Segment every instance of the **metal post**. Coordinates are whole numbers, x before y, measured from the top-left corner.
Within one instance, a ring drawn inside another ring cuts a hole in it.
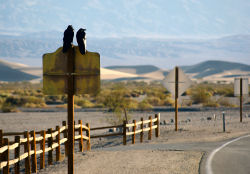
[[[240,122],[242,122],[242,118],[243,104],[243,94],[242,96],[243,90],[243,83],[242,85],[243,81],[241,77],[240,79]]]
[[[178,84],[179,80],[178,78],[179,74],[178,76],[179,68],[177,67],[175,67],[175,131],[178,131]]]
[[[223,132],[225,132],[225,114],[226,113],[222,112],[223,118]]]
[[[68,174],[73,174],[74,172],[74,78],[72,74],[74,71],[74,48],[72,47],[68,50],[67,54],[68,54],[67,58],[68,72],[68,92],[67,90],[68,96],[68,103],[67,107],[68,113],[68,144],[67,142],[68,148]]]

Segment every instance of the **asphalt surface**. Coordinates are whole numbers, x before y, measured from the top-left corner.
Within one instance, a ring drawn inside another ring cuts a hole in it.
[[[250,174],[250,136],[244,138],[225,140],[227,141],[211,142],[201,142],[187,143],[165,144],[163,143],[159,144],[147,143],[123,146],[117,146],[100,149],[95,149],[98,150],[116,151],[129,150],[163,150],[184,151],[189,150],[196,151],[200,151],[205,153],[200,164],[200,169],[199,173],[204,174]],[[210,158],[211,162],[208,168],[208,159]],[[210,166],[210,172],[208,169]],[[211,156],[212,152],[213,153],[212,157]]]
[[[212,172],[206,172],[209,174],[249,174],[250,172],[250,136],[242,138],[241,138],[228,144],[223,146],[223,148],[220,148],[214,156],[211,163]]]

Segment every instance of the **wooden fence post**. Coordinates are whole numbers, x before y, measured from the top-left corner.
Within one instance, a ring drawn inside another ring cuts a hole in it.
[[[155,136],[158,137],[159,137],[160,131],[159,127],[160,127],[159,121],[160,122],[159,120],[160,116],[160,114],[155,114],[155,118],[157,118],[156,122],[154,122],[154,125],[157,125],[157,128],[155,130]]]
[[[14,157],[15,159],[19,159],[20,157],[20,147],[21,145],[20,140],[20,136],[15,136],[15,143],[16,143],[20,144],[15,148],[15,153]],[[15,174],[19,174],[20,172],[20,161],[17,161],[15,164]]]
[[[87,150],[91,150],[90,136],[90,127],[89,123],[86,123],[86,125],[88,128],[87,132],[86,130],[86,135],[89,139],[87,141]]]
[[[135,135],[136,127],[136,120],[133,120],[134,126],[133,125],[133,130],[134,134],[132,136],[132,144],[135,144],[135,139],[136,133]]]
[[[151,140],[152,134],[152,118],[153,117],[149,116],[150,123],[149,121],[148,126],[150,129],[148,133],[148,140]]]
[[[40,154],[40,169],[41,169],[45,168],[45,144],[46,140],[45,135],[46,137],[46,130],[45,132],[44,130],[40,132],[40,134],[43,138],[40,142],[40,150],[44,151]]]
[[[0,128],[0,149],[3,145],[3,132]],[[0,156],[0,162],[1,162],[3,157],[1,153]],[[0,169],[0,174],[2,170],[3,169]]]
[[[3,145],[3,132],[0,128],[0,147],[4,146]]]
[[[52,132],[52,128],[49,128],[48,130],[48,134],[52,135],[50,136],[52,137],[48,138],[48,147],[51,147],[51,149],[48,153],[48,165],[52,165],[53,161],[53,151],[52,147],[53,141]]]
[[[143,140],[143,133],[144,135],[143,130],[143,118],[141,118],[141,123],[142,121],[141,126],[142,127],[140,127],[142,131],[140,134],[140,141],[142,144]]]
[[[29,153],[28,154],[27,158],[25,158],[25,172],[26,174],[30,174],[31,172],[30,156],[30,146],[29,137],[29,133],[30,132],[26,131],[24,133],[24,138],[27,138],[27,142],[25,143],[24,148],[25,153]]]
[[[79,131],[79,135],[81,135],[81,137],[79,141],[79,151],[82,152],[84,151],[83,146],[84,148],[83,143],[83,139],[82,126],[82,120],[78,120],[78,122],[80,125]]]
[[[63,132],[64,138],[65,138],[69,137],[67,135],[68,130],[67,132],[67,124],[66,121],[63,121],[62,123],[64,127],[65,125],[66,128]],[[64,143],[65,149],[65,156],[68,156],[68,147],[67,143],[68,145],[68,140]]]
[[[124,119],[123,124],[123,145],[126,145],[126,121]]]
[[[32,173],[37,173],[37,165],[36,150],[36,142],[35,131],[31,131],[31,135],[33,138],[33,140],[31,144],[31,150],[34,150],[34,155],[33,153],[31,157],[32,161]]]
[[[60,127],[58,126],[56,126],[56,130],[58,133],[56,137],[56,142],[58,143],[58,147],[56,149],[56,161],[60,161],[61,154],[60,147]]]
[[[7,138],[4,138],[3,140],[3,144],[4,146],[8,146],[8,148],[3,154],[3,160],[6,161],[7,161],[7,167],[6,165],[3,169],[3,174],[9,174],[9,142]]]

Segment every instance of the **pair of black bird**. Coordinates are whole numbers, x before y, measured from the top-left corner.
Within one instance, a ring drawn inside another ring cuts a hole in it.
[[[66,53],[69,48],[73,46],[72,45],[74,34],[74,30],[72,26],[73,25],[69,25],[65,31],[64,30],[63,45],[63,53]],[[76,36],[79,49],[79,50],[82,55],[86,54],[86,46],[84,40],[85,42],[86,36],[86,32],[85,34],[86,29],[84,29],[80,28],[77,32]]]

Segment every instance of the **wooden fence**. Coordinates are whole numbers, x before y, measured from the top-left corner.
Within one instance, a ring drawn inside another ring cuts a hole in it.
[[[40,169],[45,168],[45,161],[48,165],[52,165],[53,161],[53,150],[55,149],[56,154],[55,161],[61,161],[67,154],[67,130],[66,121],[63,121],[62,127],[56,126],[55,131],[51,128],[46,131],[44,130],[37,132],[33,131],[29,132],[11,132],[5,133],[0,129],[0,174],[3,170],[3,174],[9,174],[10,166],[14,165],[15,174],[20,174],[20,162],[24,159],[25,167],[25,173],[29,174],[31,173],[37,173],[38,167],[38,154],[40,158]],[[107,137],[112,136],[123,136],[123,144],[126,145],[127,143],[127,136],[132,136],[132,144],[134,144],[136,135],[140,133],[140,142],[144,142],[143,141],[144,132],[148,132],[148,140],[151,140],[152,134],[153,129],[155,129],[155,136],[158,137],[160,133],[159,125],[160,119],[160,114],[156,114],[154,119],[150,116],[148,120],[143,120],[143,118],[137,123],[135,119],[132,123],[128,123],[124,122],[122,125],[91,128],[89,124],[83,125],[81,120],[78,121],[78,124],[75,124],[75,141],[79,141],[79,151],[82,152],[85,150],[91,150],[91,145],[90,140],[93,138]],[[115,128],[123,131],[108,134],[90,135],[90,132],[97,130],[110,129]],[[11,142],[8,138],[4,138],[4,136],[15,136],[15,140]],[[64,156],[61,152],[61,145],[64,145],[65,149]],[[10,153],[14,154],[12,159],[10,159]],[[20,153],[21,149],[23,149],[24,153]],[[45,153],[47,153],[47,162],[46,158]],[[39,144],[39,149],[37,148],[37,144]],[[23,135],[23,138],[20,137]],[[83,142],[86,141],[86,144]]]
[[[47,164],[52,166],[53,160],[53,151],[55,148],[56,154],[55,161],[61,161],[67,154],[67,128],[65,120],[62,127],[56,126],[56,130],[48,129],[47,131],[43,130],[39,132],[32,131],[30,132],[13,132],[5,133],[0,129],[0,170],[2,170],[4,174],[9,174],[9,170],[10,166],[14,165],[14,170],[16,174],[20,173],[20,162],[25,159],[25,173],[29,174],[30,173],[37,173],[38,167],[37,163],[38,154],[40,158],[40,169],[45,168],[45,153],[47,153]],[[89,124],[83,125],[81,120],[79,120],[79,124],[75,125],[75,141],[79,141],[79,150],[82,151],[86,150],[90,150],[91,146],[90,145],[90,128]],[[6,138],[2,138],[5,136],[15,136],[15,141],[11,142]],[[65,152],[62,156],[61,149],[61,145],[64,144],[65,148]],[[10,159],[11,150],[14,155],[14,159]],[[24,149],[24,153],[20,153],[21,149]],[[41,145],[38,150],[37,144]],[[84,147],[84,140],[86,141],[86,145]],[[20,135],[24,135],[22,139]],[[85,136],[83,132],[86,132]],[[41,135],[35,135],[39,133]]]
[[[148,130],[148,140],[151,140],[152,138],[152,130],[155,129],[155,136],[158,137],[159,137],[160,133],[160,125],[159,127],[160,119],[160,114],[155,114],[155,118],[153,120],[151,116],[150,116],[148,120],[143,120],[143,118],[138,122],[135,121],[137,120],[133,120],[133,123],[130,124],[126,124],[124,121],[123,132],[123,144],[126,145],[127,141],[127,136],[132,136],[132,144],[135,144],[135,140],[136,134],[139,134],[140,132],[140,142],[143,142],[144,132],[147,132]],[[131,128],[132,126],[132,130],[130,131],[126,131],[130,129],[127,128]]]

